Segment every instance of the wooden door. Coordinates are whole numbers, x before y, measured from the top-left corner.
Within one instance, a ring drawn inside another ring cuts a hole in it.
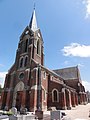
[[[22,91],[18,91],[17,93],[16,102],[16,107],[18,111],[20,111],[22,99]]]

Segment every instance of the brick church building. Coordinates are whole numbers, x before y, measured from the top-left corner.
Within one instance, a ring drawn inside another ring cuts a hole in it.
[[[19,108],[26,108],[30,111],[41,110],[48,110],[48,108],[52,107],[56,107],[56,109],[71,109],[71,108],[76,106],[79,104],[85,104],[86,102],[86,96],[85,89],[82,83],[79,71],[78,66],[67,68],[55,70],[50,70],[44,66],[44,53],[43,40],[41,32],[37,25],[36,14],[35,15],[35,10],[34,8],[32,15],[30,22],[30,23],[24,30],[20,37],[20,39],[16,53],[16,58],[14,63],[8,72],[5,79],[4,88],[1,98],[2,98],[1,107],[1,109],[5,109],[5,107],[8,111],[10,108],[15,107],[19,110],[21,109]]]

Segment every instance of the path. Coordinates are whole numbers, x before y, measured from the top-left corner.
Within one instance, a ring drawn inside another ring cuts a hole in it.
[[[72,119],[70,120],[90,120],[89,114],[90,108],[90,103],[86,105],[80,105],[74,108],[71,109],[73,110],[63,110],[63,112],[64,112],[68,115],[66,116]]]

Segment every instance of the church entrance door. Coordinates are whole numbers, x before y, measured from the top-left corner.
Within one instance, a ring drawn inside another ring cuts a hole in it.
[[[16,103],[16,107],[18,111],[20,111],[22,99],[22,96],[23,92],[21,91],[17,91]]]

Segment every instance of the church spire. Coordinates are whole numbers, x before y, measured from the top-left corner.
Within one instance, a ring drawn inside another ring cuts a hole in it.
[[[38,28],[37,25],[36,14],[35,9],[35,5],[34,3],[34,8],[31,19],[29,26],[31,29],[31,30],[35,32]]]

